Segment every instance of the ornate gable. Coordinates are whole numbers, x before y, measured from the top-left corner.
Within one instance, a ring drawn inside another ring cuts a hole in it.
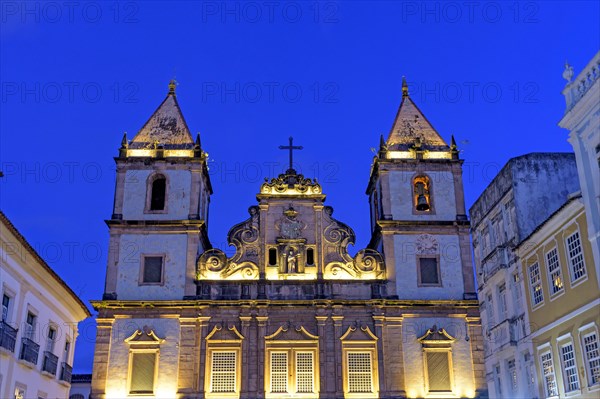
[[[360,327],[356,326],[350,326],[342,336],[340,340],[347,342],[356,341],[364,342],[365,341],[377,341],[378,339],[372,332],[368,326],[364,325],[360,325]]]
[[[223,342],[240,341],[244,339],[244,337],[237,329],[234,325],[229,326],[225,326],[222,324],[216,324],[208,335],[205,339],[212,342]]]
[[[124,340],[124,342],[130,345],[153,345],[151,344],[157,345],[161,344],[166,340],[157,337],[153,330],[149,326],[145,326],[141,329],[136,330],[133,334]]]
[[[302,326],[292,327],[288,324],[279,327],[272,335],[265,336],[265,340],[280,341],[297,341],[314,340],[318,340],[319,337],[310,333]]]

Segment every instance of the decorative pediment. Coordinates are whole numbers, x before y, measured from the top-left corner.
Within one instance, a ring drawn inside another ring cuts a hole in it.
[[[236,247],[236,252],[231,258],[227,258],[224,252],[219,249],[214,248],[206,251],[198,258],[197,265],[197,280],[253,280],[258,279],[259,271],[258,266],[258,261],[259,247],[258,243],[259,235],[259,209],[256,205],[249,208],[250,218],[243,222],[238,224],[231,228],[228,234],[228,244]]]
[[[428,329],[424,335],[417,339],[423,346],[430,345],[451,345],[456,339],[449,334],[442,328],[438,329],[435,324],[432,328]]]
[[[265,179],[265,180],[260,189],[260,194],[265,195],[273,195],[282,196],[289,195],[293,196],[302,195],[322,195],[322,189],[315,179],[306,178],[301,174],[297,174],[293,169],[289,169],[285,174],[280,174],[277,178]]]
[[[130,345],[143,345],[154,344],[158,345],[164,343],[165,339],[158,338],[152,329],[148,326],[144,326],[142,330],[138,329],[130,336],[123,341]]]
[[[314,340],[318,340],[318,336],[314,335],[309,332],[302,326],[292,327],[288,325],[283,325],[278,328],[272,335],[265,336],[265,340],[282,341],[295,341]]]
[[[244,339],[243,335],[240,333],[234,325],[224,327],[223,324],[216,324],[213,328],[211,332],[207,335],[206,340],[211,342],[240,341]]]
[[[342,336],[340,340],[347,342],[352,341],[377,341],[378,339],[372,332],[368,326],[364,325],[360,325],[360,327],[356,326],[350,326]]]

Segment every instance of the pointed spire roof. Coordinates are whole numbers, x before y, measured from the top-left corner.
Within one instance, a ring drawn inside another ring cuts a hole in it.
[[[392,127],[386,142],[390,150],[403,150],[412,147],[416,142],[420,142],[423,149],[433,149],[448,150],[448,145],[431,124],[412,100],[409,95],[408,86],[405,78],[403,76],[402,85],[402,100]]]
[[[160,146],[166,149],[190,149],[194,147],[194,141],[177,101],[175,91],[177,82],[172,79],[169,84],[169,90],[167,96],[135,136],[131,142],[129,147],[134,149],[145,148],[153,148]]]

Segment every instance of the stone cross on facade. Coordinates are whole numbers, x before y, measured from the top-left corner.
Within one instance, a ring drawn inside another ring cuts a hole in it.
[[[293,151],[294,149],[298,150],[302,150],[304,146],[294,146],[293,143],[293,138],[291,135],[289,138],[289,145],[287,146],[278,146],[280,147],[278,148],[283,150],[288,149],[289,151],[289,167],[288,171],[293,171]]]

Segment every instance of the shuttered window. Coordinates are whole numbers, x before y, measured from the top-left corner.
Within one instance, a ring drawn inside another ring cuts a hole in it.
[[[442,352],[435,352],[427,352],[427,367],[429,387],[429,391],[451,391],[451,386],[449,362],[449,352],[444,351]]]
[[[234,393],[236,386],[236,352],[212,352],[211,375],[211,392],[216,393]]]
[[[348,370],[347,374],[348,378],[348,393],[370,393],[373,391],[372,376],[371,352],[347,352],[347,364]]]
[[[440,285],[440,282],[438,270],[438,262],[437,258],[427,257],[418,258],[419,263],[419,267],[420,285]]]
[[[271,352],[270,366],[271,386],[271,392],[276,393],[288,393],[288,352]]]
[[[131,373],[130,394],[152,394],[154,390],[154,381],[156,362],[156,353],[146,353],[143,352],[139,353],[133,353],[131,358],[132,360]]]
[[[566,240],[570,266],[571,270],[571,282],[574,282],[586,276],[586,271],[580,238],[578,231],[569,236]]]
[[[163,267],[163,256],[144,256],[143,262],[144,260],[143,281],[141,282],[150,284],[155,283],[162,283]]]
[[[296,352],[296,389],[297,393],[314,393],[314,369],[313,352]]]

